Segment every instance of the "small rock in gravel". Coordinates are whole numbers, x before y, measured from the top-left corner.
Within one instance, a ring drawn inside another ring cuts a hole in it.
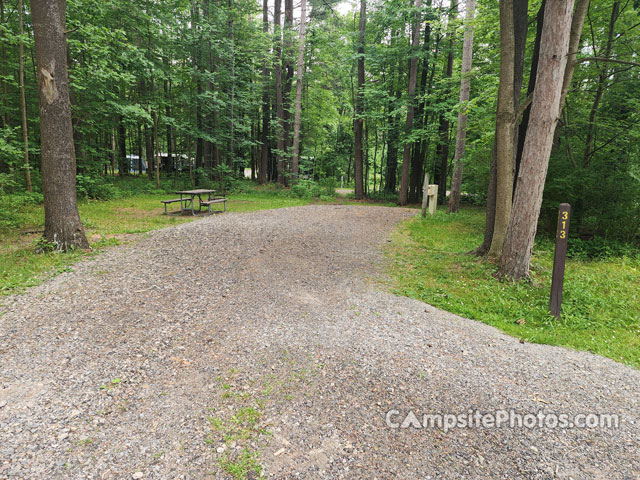
[[[140,471],[136,472],[132,475],[132,478],[138,480],[143,478],[144,477],[144,473]]]

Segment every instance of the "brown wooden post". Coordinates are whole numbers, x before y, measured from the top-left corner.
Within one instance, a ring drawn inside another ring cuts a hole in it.
[[[550,313],[554,316],[558,318],[560,317],[565,266],[567,250],[569,226],[571,207],[568,203],[562,203],[559,207],[557,231],[552,280],[550,302]]]

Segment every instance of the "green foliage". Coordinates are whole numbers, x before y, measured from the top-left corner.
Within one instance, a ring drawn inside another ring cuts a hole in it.
[[[101,177],[85,175],[76,175],[76,187],[78,198],[88,199],[107,200],[116,198],[118,193],[113,184],[107,182]]]
[[[22,222],[21,211],[26,206],[33,205],[37,205],[41,203],[43,199],[40,193],[33,193],[26,192],[22,193],[9,195],[5,194],[0,194],[0,230],[11,228],[16,228],[20,226]]]
[[[249,474],[252,473],[255,475],[260,476],[263,467],[258,462],[258,455],[257,453],[245,448],[233,459],[226,457],[219,462],[223,470],[232,476],[234,479],[241,480],[247,479]]]
[[[531,342],[565,346],[589,351],[640,367],[640,282],[640,256],[584,261],[577,256],[567,261],[562,318],[558,320],[548,314],[550,283],[553,259],[553,243],[545,240],[536,243],[533,259],[531,284],[501,282],[495,279],[496,266],[466,253],[481,243],[484,220],[481,209],[465,208],[457,215],[448,215],[440,210],[431,218],[409,220],[394,237],[389,253],[392,259],[393,288],[398,293],[421,300],[448,311],[492,325],[510,334]],[[573,239],[569,243],[577,254],[579,248]]]
[[[327,178],[317,182],[310,180],[299,180],[295,185],[291,187],[291,194],[296,197],[301,198],[318,198],[322,196],[329,197],[335,197],[335,188],[336,181],[332,178]]]
[[[578,237],[570,237],[568,244],[568,250],[567,255],[571,258],[583,260],[592,259],[607,259],[613,257],[623,257],[636,258],[640,257],[640,247],[632,244],[609,240],[602,237],[594,237],[588,240],[584,240]]]

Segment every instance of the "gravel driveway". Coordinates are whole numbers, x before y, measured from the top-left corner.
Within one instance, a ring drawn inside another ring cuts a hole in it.
[[[0,319],[0,479],[118,479],[141,478],[174,479],[238,478],[409,479],[448,478],[519,479],[640,479],[640,372],[596,355],[523,343],[488,326],[441,311],[423,303],[387,293],[374,279],[380,276],[381,249],[395,225],[415,213],[404,209],[350,206],[309,206],[243,214],[224,214],[154,232],[132,244],[113,249],[22,295],[4,300],[6,313]],[[568,415],[619,414],[619,428],[553,428],[553,415],[544,416],[545,426],[512,428],[491,426],[463,428],[427,425],[423,414],[463,415],[490,414],[505,410],[516,421],[539,412]]]

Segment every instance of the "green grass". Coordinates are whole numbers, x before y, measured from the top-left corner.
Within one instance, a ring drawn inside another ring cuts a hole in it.
[[[108,247],[132,240],[137,235],[154,230],[196,220],[198,217],[163,215],[164,208],[160,200],[174,197],[172,193],[142,193],[111,200],[91,200],[79,202],[79,211],[93,252],[49,253],[35,253],[35,244],[42,234],[44,227],[44,214],[42,205],[27,205],[20,210],[21,227],[9,230],[0,230],[0,296],[18,293],[31,286],[37,285],[54,275],[69,270],[72,265],[81,259],[99,252]],[[227,212],[249,212],[259,210],[300,206],[315,203],[362,204],[351,199],[338,199],[327,197],[320,199],[293,197],[288,190],[268,186],[251,188],[245,192],[228,195]],[[136,185],[144,185],[141,180]]]
[[[497,266],[465,253],[481,244],[484,224],[484,213],[482,209],[468,208],[455,215],[447,215],[442,209],[434,217],[425,219],[417,218],[407,221],[395,234],[388,252],[392,259],[393,290],[397,293],[420,300],[445,310],[492,325],[509,334],[530,342],[564,346],[596,353],[633,366],[640,367],[640,258],[610,258],[603,260],[584,261],[568,259],[565,277],[562,318],[558,320],[548,314],[548,306],[554,245],[548,241],[537,242],[532,261],[532,282],[501,282],[493,277]]]

